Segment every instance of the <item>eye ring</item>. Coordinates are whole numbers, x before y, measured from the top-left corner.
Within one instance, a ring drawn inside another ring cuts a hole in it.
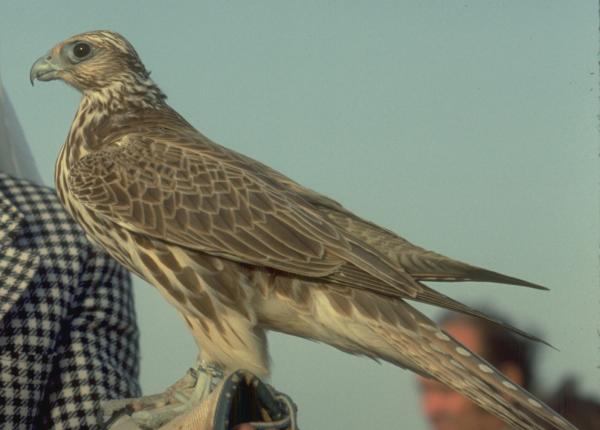
[[[78,42],[73,46],[72,51],[75,58],[80,59],[80,60],[88,56],[91,52],[91,47],[89,44],[82,42]]]

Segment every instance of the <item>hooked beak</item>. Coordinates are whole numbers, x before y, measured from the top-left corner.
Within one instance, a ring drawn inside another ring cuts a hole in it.
[[[58,72],[62,71],[62,69],[54,57],[50,54],[46,54],[38,59],[33,65],[30,71],[30,81],[33,86],[35,80],[44,81],[48,81],[53,80],[58,78]]]

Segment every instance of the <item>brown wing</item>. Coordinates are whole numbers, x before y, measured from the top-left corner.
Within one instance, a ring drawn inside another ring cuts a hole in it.
[[[530,282],[464,263],[444,256],[417,246],[392,232],[373,224],[343,210],[331,207],[321,207],[321,211],[325,217],[346,231],[351,233],[381,252],[398,265],[402,267],[416,279],[422,281],[479,281],[511,284],[546,290],[547,288]]]
[[[546,290],[548,288],[519,279],[457,261],[417,246],[392,232],[360,218],[346,209],[336,201],[304,187],[275,171],[271,171],[270,177],[274,178],[295,192],[320,211],[323,216],[344,230],[380,252],[382,257],[408,273],[419,281],[481,281],[505,283]],[[401,296],[487,320],[528,339],[554,347],[546,341],[487,315],[422,284],[413,297]],[[343,284],[343,280],[335,279],[334,282]],[[360,278],[360,272],[352,275]]]
[[[247,263],[262,264],[295,273],[299,271],[308,276],[324,276],[337,270],[345,262],[330,254],[325,246],[344,249],[350,247],[339,232],[327,222],[312,218],[297,208],[283,196],[257,181],[242,170],[176,146],[147,139],[134,141],[119,148],[96,152],[86,156],[75,165],[69,176],[69,188],[80,202],[125,228],[189,248]]]
[[[130,136],[120,141],[120,146],[92,153],[84,157],[74,166],[69,175],[69,188],[79,201],[99,215],[133,231],[140,232],[167,242],[245,263],[260,265],[309,277],[329,277],[334,281],[341,278],[345,284],[413,298],[416,290],[422,288],[409,275],[387,263],[376,251],[337,227],[301,198],[281,187],[254,165],[247,166],[244,158],[217,145],[212,146],[205,139],[194,142],[189,134],[176,136],[165,133],[159,141],[157,133]]]
[[[295,182],[278,172],[251,159],[247,159],[247,163],[254,163],[260,166],[262,172],[266,172],[270,177],[300,196],[317,209],[328,220],[378,251],[391,262],[420,281],[477,281],[503,283],[517,285],[546,290],[547,288],[534,283],[461,262],[415,245],[391,231],[372,223],[357,216],[343,207],[339,202],[305,187]]]

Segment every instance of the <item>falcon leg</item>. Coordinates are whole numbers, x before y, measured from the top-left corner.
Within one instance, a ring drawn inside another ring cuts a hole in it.
[[[188,412],[198,405],[207,397],[222,378],[224,373],[221,368],[216,365],[199,360],[196,368],[187,373],[196,380],[190,385],[189,383],[175,384],[167,389],[166,395],[176,402],[162,407],[135,412],[131,415],[134,421],[140,425],[146,427],[153,429],[170,421],[178,416]]]
[[[196,381],[190,395],[187,394],[186,390],[176,391],[174,394],[175,398],[184,403],[192,405],[196,405],[209,395],[215,387],[223,378],[223,370],[218,366],[212,363],[207,363],[200,359],[195,370]]]
[[[145,429],[155,429],[165,424],[180,415],[189,411],[201,403],[211,392],[223,377],[223,371],[216,365],[199,360],[196,367],[190,370],[179,380],[165,390],[165,392],[140,398],[115,400],[103,403],[104,416],[108,418],[107,428],[122,415],[130,415],[134,422]]]
[[[178,398],[181,391],[193,389],[197,379],[195,370],[190,368],[186,374],[176,382],[170,386],[162,393],[139,397],[140,398],[128,398],[105,401],[101,403],[102,415],[102,421],[105,425],[105,428],[111,428],[111,425],[124,415],[128,416],[137,412],[163,409],[167,406],[182,402]]]

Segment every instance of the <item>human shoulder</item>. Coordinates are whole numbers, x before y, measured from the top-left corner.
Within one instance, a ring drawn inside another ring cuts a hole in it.
[[[60,203],[55,191],[49,187],[37,184],[27,180],[13,177],[0,172],[0,198],[7,204],[12,206],[22,219],[22,223],[18,237],[21,246],[32,247],[42,249],[50,247],[55,248],[72,248],[74,253],[88,250],[90,246],[80,228],[64,209]]]

